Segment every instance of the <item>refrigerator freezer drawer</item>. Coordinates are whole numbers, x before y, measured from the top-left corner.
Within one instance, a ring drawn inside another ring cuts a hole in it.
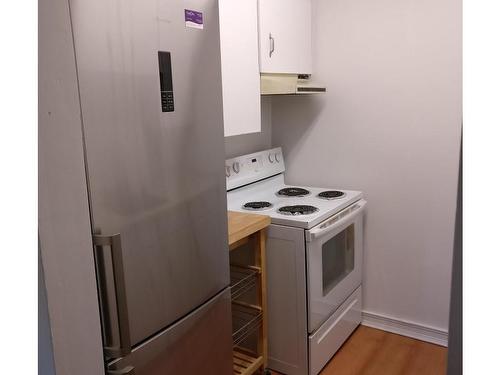
[[[191,313],[162,332],[133,349],[130,354],[113,362],[108,365],[108,371],[122,370],[133,367],[135,375],[155,375],[176,374],[193,375],[197,374],[218,375],[232,374],[232,350],[230,293],[228,288]]]
[[[310,375],[317,375],[341,346],[344,342],[361,322],[362,296],[360,285],[348,298],[335,312],[314,334],[309,337],[309,359]]]

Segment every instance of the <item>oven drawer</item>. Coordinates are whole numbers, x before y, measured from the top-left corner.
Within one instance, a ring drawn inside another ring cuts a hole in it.
[[[332,316],[321,325],[315,333],[309,336],[309,361],[310,375],[317,375],[354,330],[361,323],[361,317],[362,299],[361,286],[359,286],[333,314]]]

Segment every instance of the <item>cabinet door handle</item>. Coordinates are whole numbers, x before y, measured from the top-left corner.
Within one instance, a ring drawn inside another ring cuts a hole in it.
[[[269,40],[270,44],[269,57],[271,58],[273,53],[275,49],[274,38],[270,32],[269,35]]]

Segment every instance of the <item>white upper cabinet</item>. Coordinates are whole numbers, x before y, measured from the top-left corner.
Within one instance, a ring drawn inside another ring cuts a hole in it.
[[[311,0],[294,0],[298,4],[297,8],[298,12],[297,18],[299,23],[297,39],[299,74],[312,74],[312,23]]]
[[[312,74],[311,50],[311,0],[258,0],[259,8],[259,30],[260,52],[260,73],[268,73]]]
[[[261,131],[260,85],[259,62],[257,0],[219,0],[219,17],[220,23],[221,53],[224,129],[225,136],[230,136],[257,132]]]

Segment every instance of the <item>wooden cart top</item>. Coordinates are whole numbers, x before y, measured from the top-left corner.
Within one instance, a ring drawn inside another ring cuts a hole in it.
[[[237,242],[265,228],[270,225],[271,221],[270,217],[266,215],[228,211],[228,242],[230,247]]]

